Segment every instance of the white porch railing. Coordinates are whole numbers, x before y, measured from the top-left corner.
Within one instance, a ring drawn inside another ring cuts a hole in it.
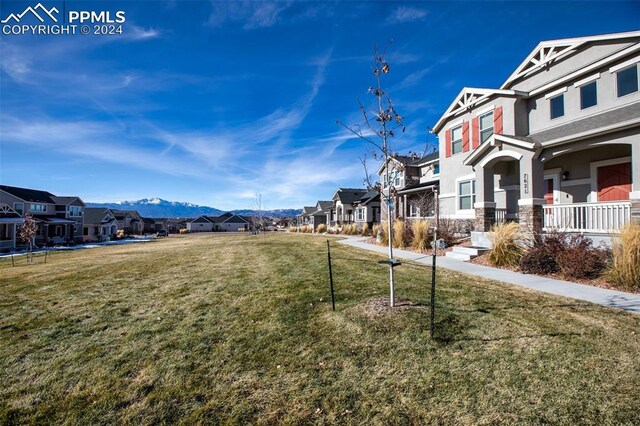
[[[595,233],[609,233],[619,229],[630,221],[631,211],[631,203],[627,201],[613,202],[586,203],[568,204],[543,205],[543,230],[548,231],[582,232]]]

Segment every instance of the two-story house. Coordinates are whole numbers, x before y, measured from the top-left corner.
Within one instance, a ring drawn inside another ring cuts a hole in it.
[[[18,228],[25,215],[31,215],[36,223],[36,234],[35,241],[36,245],[69,243],[82,241],[82,230],[84,203],[79,197],[58,197],[46,191],[0,185],[0,222],[2,226],[0,230],[3,234],[0,248],[12,250],[18,245],[17,236]]]
[[[635,217],[640,218],[640,31],[540,42],[498,89],[463,88],[432,129],[438,134],[440,149],[440,198],[441,212],[452,219],[472,222],[478,232],[486,231],[497,221],[518,220],[523,229],[537,231],[557,229],[570,232],[607,234]]]
[[[111,210],[106,208],[95,208],[87,207],[84,212],[83,233],[83,241],[88,242],[106,241],[115,239],[117,235],[118,225],[117,219]]]
[[[439,186],[440,166],[438,151],[425,156],[412,155],[408,156],[400,155],[390,155],[388,162],[383,162],[378,171],[381,187],[383,192],[382,209],[382,219],[386,221],[388,205],[392,208],[392,219],[418,219],[434,217],[435,201],[435,191]],[[387,168],[389,168],[389,177],[387,180]]]
[[[333,205],[331,223],[333,225],[340,226],[346,224],[352,224],[355,220],[355,210],[354,203],[361,199],[368,191],[364,189],[356,188],[339,188],[332,198]]]

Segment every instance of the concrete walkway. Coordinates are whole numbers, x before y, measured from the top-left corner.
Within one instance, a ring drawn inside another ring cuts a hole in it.
[[[445,257],[438,257],[437,262],[438,266],[459,272],[508,283],[552,294],[586,301],[608,307],[621,309],[633,313],[640,314],[640,295],[607,289],[528,274],[524,274],[475,264]],[[346,245],[387,255],[388,251],[386,247],[365,243],[366,238],[360,237],[350,237],[336,242]],[[432,266],[432,256],[394,248],[394,257],[398,259],[404,259],[425,265]]]

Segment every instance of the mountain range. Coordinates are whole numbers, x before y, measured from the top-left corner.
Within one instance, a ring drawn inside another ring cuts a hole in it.
[[[150,198],[133,201],[125,201],[110,203],[95,203],[87,202],[86,207],[98,207],[125,210],[136,210],[142,217],[161,218],[194,218],[201,215],[216,216],[225,213],[225,211],[212,207],[198,205],[190,203],[169,201],[158,198]],[[264,210],[261,215],[271,217],[290,217],[295,216],[301,213],[301,209],[277,209],[273,210]],[[252,216],[257,215],[257,212],[250,209],[234,210],[230,212],[244,216]]]

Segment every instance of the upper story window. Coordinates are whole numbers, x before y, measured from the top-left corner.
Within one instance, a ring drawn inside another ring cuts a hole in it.
[[[452,150],[452,154],[456,154],[462,152],[462,125],[457,126],[451,129],[451,138]]]
[[[440,166],[439,162],[435,162],[433,166],[433,173],[434,175],[438,175],[440,172]]]
[[[69,216],[72,217],[81,217],[82,215],[82,207],[80,206],[69,206]]]
[[[30,211],[33,212],[45,212],[46,210],[46,205],[44,204],[30,204]]]
[[[597,83],[598,82],[594,81],[579,87],[580,95],[580,105],[581,109],[589,108],[597,105]]]
[[[479,121],[480,139],[480,143],[484,143],[494,132],[494,116],[493,111],[487,113],[480,116]]]
[[[564,94],[561,94],[554,97],[550,98],[550,118],[553,119],[558,118],[564,116]]]
[[[617,72],[617,96],[621,97],[638,91],[638,68],[636,64]]]
[[[475,180],[468,180],[459,182],[458,187],[458,206],[459,210],[468,210],[472,209],[474,204],[476,200],[475,189]]]
[[[14,203],[14,209],[18,214],[23,215],[24,213],[24,203]]]

